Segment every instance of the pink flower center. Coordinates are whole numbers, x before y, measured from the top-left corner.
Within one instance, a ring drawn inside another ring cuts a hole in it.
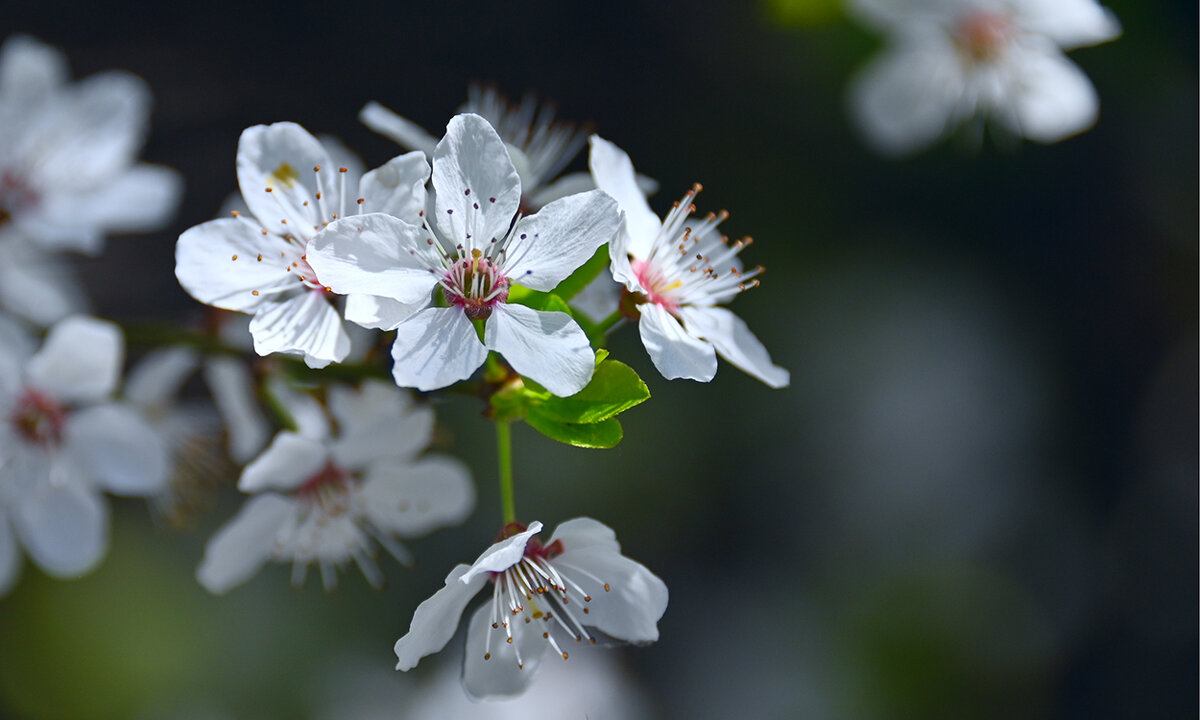
[[[20,174],[10,170],[0,171],[0,225],[4,225],[16,214],[36,206],[39,202],[39,196],[24,180]]]
[[[349,509],[353,479],[349,472],[330,462],[324,468],[305,480],[295,492],[296,496],[320,508],[327,515],[334,516],[339,515]]]
[[[47,395],[31,389],[25,389],[19,397],[10,416],[10,422],[17,434],[29,443],[45,447],[56,445],[61,442],[63,431],[67,417],[67,412],[65,408]]]
[[[959,22],[956,31],[956,42],[962,52],[971,59],[978,61],[992,60],[1001,55],[1012,40],[1014,32],[1013,24],[1010,17],[1002,13],[986,10],[977,10],[966,15]]]
[[[452,261],[446,269],[442,285],[447,301],[453,305],[462,309],[471,320],[487,319],[496,305],[506,302],[510,282],[494,259],[487,257],[478,249],[472,249],[470,257],[462,257]]]
[[[637,259],[631,261],[631,268],[648,301],[658,305],[673,314],[677,314],[679,309],[679,302],[673,297],[670,292],[683,285],[677,281],[672,282],[659,270],[648,261]]]

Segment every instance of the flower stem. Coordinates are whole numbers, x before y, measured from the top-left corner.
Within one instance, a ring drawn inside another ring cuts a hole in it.
[[[603,320],[592,327],[589,333],[591,339],[596,344],[602,345],[608,333],[625,318],[619,308]]]
[[[496,430],[500,486],[503,517],[505,525],[516,522],[513,482],[511,442],[511,423],[506,421],[496,421]]]

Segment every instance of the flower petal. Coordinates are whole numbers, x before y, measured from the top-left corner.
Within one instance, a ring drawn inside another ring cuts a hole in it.
[[[653,242],[661,228],[661,223],[649,206],[642,191],[639,187],[633,165],[628,155],[614,144],[596,135],[590,137],[589,167],[597,187],[612,196],[625,214],[625,227],[630,239],[627,251],[636,257],[645,258],[649,256]]]
[[[548,644],[542,636],[540,624],[527,625],[523,622],[511,622],[513,643],[506,642],[508,635],[504,627],[492,628],[492,605],[486,602],[474,612],[469,622],[463,666],[463,687],[470,699],[481,700],[510,697],[522,694],[532,682]]]
[[[176,276],[183,288],[197,301],[225,309],[252,313],[264,303],[275,302],[281,289],[291,287],[304,287],[296,273],[289,271],[290,265],[273,261],[290,245],[280,237],[263,233],[247,222],[230,218],[222,218],[191,227],[179,237],[176,247]],[[271,259],[266,262],[256,260],[260,256]]]
[[[461,522],[469,515],[474,506],[475,495],[469,472],[464,464],[450,457],[428,456],[410,465],[393,461],[380,461],[367,470],[361,493],[368,501],[364,511],[373,524],[381,530],[393,532],[405,537],[416,537],[441,527]]]
[[[64,430],[66,451],[77,465],[102,488],[115,494],[131,496],[147,496],[163,490],[167,480],[169,456],[165,439],[137,412],[129,407],[109,404],[82,409],[71,415]]]
[[[1065,50],[1096,44],[1114,39],[1121,34],[1121,25],[1110,9],[1101,6],[1094,0],[1057,0],[1051,3],[1040,0],[1018,0],[1014,3],[1022,27],[1027,30],[1048,37]]]
[[[1009,55],[1014,79],[1011,100],[1015,113],[1002,113],[998,116],[1013,125],[1012,130],[1030,139],[1044,143],[1052,143],[1090,128],[1096,120],[1099,102],[1095,89],[1081,69],[1057,50],[1014,49]]]
[[[246,203],[257,220],[271,233],[284,236],[299,232],[305,237],[323,222],[331,222],[340,211],[343,199],[341,195],[342,178],[326,150],[318,140],[299,125],[288,121],[268,125],[257,125],[245,129],[239,138],[237,154],[237,171],[239,186]],[[319,191],[322,200],[315,200]]]
[[[73,402],[93,402],[107,397],[115,388],[123,362],[124,350],[123,337],[119,327],[110,322],[84,316],[71,316],[59,322],[51,329],[39,351],[30,359],[26,369],[26,377],[29,384],[46,392],[60,401]]]
[[[552,561],[555,568],[578,584],[593,600],[586,604],[590,612],[586,616],[586,624],[620,640],[638,644],[653,642],[659,638],[657,623],[665,612],[668,601],[668,591],[664,582],[641,564],[610,549],[595,547],[573,550],[564,543],[564,552]]]
[[[459,581],[466,583],[480,577],[486,577],[487,573],[501,572],[516,564],[523,557],[529,538],[541,531],[544,525],[539,521],[533,521],[524,532],[513,535],[494,544],[482,553],[462,576]]]
[[[570,316],[562,312],[545,312],[514,304],[502,304],[495,307],[485,326],[485,344],[505,357],[517,372],[538,382],[555,395],[565,397],[579,392],[591,379],[595,365],[595,356],[587,336]]]
[[[200,365],[200,356],[194,348],[183,346],[172,346],[151,350],[137,362],[127,375],[122,393],[126,400],[143,409],[164,410],[173,402],[183,384]]]
[[[339,426],[339,438],[333,442],[331,450],[336,464],[348,469],[361,468],[376,460],[409,458],[428,445],[433,433],[433,410],[429,407],[414,407],[410,393],[384,381],[368,380],[357,391],[341,386],[332,386],[328,392],[329,407]]]
[[[486,359],[487,349],[479,341],[474,327],[460,309],[430,307],[418,312],[395,328],[397,334],[392,350],[394,379],[399,386],[416,388],[425,391],[439,389],[470,377]]]
[[[269,489],[288,491],[295,490],[306,480],[324,468],[330,456],[323,443],[286,430],[278,433],[268,448],[244,469],[239,480],[238,487],[242,492],[254,493]]]
[[[12,587],[20,573],[21,567],[21,559],[14,530],[11,526],[6,511],[0,511],[0,597],[6,594],[8,590]]]
[[[427,293],[424,299],[413,303],[404,303],[387,297],[358,293],[352,293],[345,296],[344,316],[346,320],[363,328],[389,331],[394,329],[402,322],[418,311],[429,305],[430,297]]]
[[[368,213],[337,221],[315,236],[309,243],[306,256],[321,284],[340,294],[361,293],[391,298],[403,303],[415,303],[427,300],[438,279],[416,253],[427,253],[429,234],[425,229],[383,213]]]
[[[394,648],[398,661],[395,669],[406,671],[416,666],[421,658],[441,650],[454,634],[465,606],[486,583],[487,575],[479,575],[466,582],[459,581],[470,568],[464,564],[458,564],[446,578],[444,587],[421,603],[416,609],[408,632],[395,643]]]
[[[434,150],[432,179],[435,192],[436,224],[444,239],[452,245],[463,244],[467,247],[481,247],[493,238],[502,238],[507,231],[518,209],[521,197],[521,183],[504,143],[486,120],[476,114],[460,114],[451,119],[445,135]]]
[[[553,201],[571,195],[595,189],[596,185],[590,174],[582,172],[572,172],[562,176],[550,183],[537,188],[530,195],[530,189],[523,184],[526,196],[525,205],[536,211]]]
[[[234,517],[214,534],[206,546],[203,559],[196,572],[197,581],[211,593],[220,594],[248,580],[271,557],[280,528],[289,522],[296,511],[295,502],[274,493],[264,493],[248,500]]]
[[[8,37],[0,50],[0,94],[6,107],[29,107],[31,103],[41,99],[61,86],[69,78],[66,58],[60,51],[29,36],[19,34]]]
[[[306,363],[311,367],[320,367],[343,360],[350,351],[350,340],[336,311],[319,291],[305,290],[286,300],[261,306],[250,323],[250,331],[253,336],[255,352],[263,356],[278,352],[304,355]]]
[[[270,437],[271,428],[256,401],[253,380],[249,370],[241,360],[232,358],[214,355],[205,363],[204,374],[218,412],[226,426],[231,458],[240,465],[246,462],[263,448]]]
[[[68,315],[84,311],[88,304],[81,286],[59,254],[46,252],[20,238],[13,238],[0,244],[0,252],[6,260],[0,264],[0,305],[42,326],[47,326]]]
[[[64,482],[40,482],[17,501],[12,517],[17,536],[32,560],[48,574],[58,577],[72,577],[80,575],[93,568],[105,556],[108,540],[108,507],[99,493],[84,487],[75,480]]]
[[[548,293],[595,254],[596,250],[614,237],[620,228],[620,216],[614,200],[599,189],[561,198],[549,204],[536,214],[522,219],[516,225],[504,259],[504,271],[515,284]]]
[[[173,217],[183,191],[182,177],[173,169],[145,164],[136,164],[100,185],[73,192],[60,192],[45,195],[33,218],[22,218],[22,224],[37,223],[37,233],[44,237],[57,238],[55,245],[76,249],[93,254],[99,251],[103,232],[143,232],[163,227]]]
[[[365,174],[360,182],[360,194],[364,201],[364,211],[384,213],[404,220],[415,225],[421,225],[426,204],[426,186],[431,171],[424,152],[415,151],[394,158],[383,165]]]
[[[620,547],[613,530],[606,525],[589,517],[579,517],[560,523],[556,528],[546,545],[551,545],[560,540],[564,548],[574,551],[585,550],[594,550],[615,553],[620,553]]]
[[[641,315],[638,322],[641,339],[656,368],[668,379],[684,378],[708,383],[714,376],[717,366],[716,354],[712,345],[696,338],[686,332],[681,324],[668,311],[653,303],[643,303],[639,308]]]
[[[432,155],[438,140],[415,124],[376,102],[372,101],[366,104],[360,112],[358,117],[361,122],[372,130],[387,137],[405,148],[424,152],[427,156]]]
[[[773,388],[787,387],[791,379],[788,370],[773,364],[766,349],[743,321],[731,311],[718,307],[698,308],[685,306],[680,309],[684,325],[690,335],[704,339],[713,345],[720,356],[734,365]]]

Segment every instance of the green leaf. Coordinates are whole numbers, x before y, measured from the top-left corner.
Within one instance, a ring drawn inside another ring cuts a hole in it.
[[[619,361],[604,359],[597,366],[592,379],[587,386],[575,395],[563,398],[550,396],[537,405],[537,410],[542,416],[562,423],[587,424],[601,423],[643,402],[651,396],[648,388],[633,369]]]
[[[609,263],[609,249],[607,244],[598,249],[590,259],[578,268],[555,288],[554,293],[563,299],[568,301],[580,292],[606,269]]]
[[[547,437],[572,446],[587,448],[611,448],[617,445],[623,437],[623,431],[618,421],[614,417],[599,423],[581,424],[562,422],[541,413],[539,407],[531,407],[525,419],[530,426]]]
[[[533,290],[519,286],[514,286],[510,290],[507,302],[514,302],[541,311],[558,311],[573,314],[567,303],[555,293],[549,293]]]

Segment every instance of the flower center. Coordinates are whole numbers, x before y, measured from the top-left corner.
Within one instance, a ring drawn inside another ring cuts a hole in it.
[[[9,169],[0,173],[0,227],[8,223],[14,215],[36,206],[39,201],[39,196],[24,180],[22,175]]]
[[[323,469],[306,479],[295,492],[296,496],[306,501],[312,506],[330,517],[338,516],[349,510],[352,493],[352,477],[347,471],[330,462]]]
[[[679,280],[671,280],[661,271],[649,262],[644,260],[632,260],[631,267],[639,284],[643,289],[647,301],[657,304],[673,314],[678,313],[679,303],[672,296],[672,292],[683,286],[683,282]]]
[[[1013,24],[1010,17],[1002,13],[986,10],[977,10],[966,15],[957,24],[955,40],[961,52],[973,61],[980,62],[992,60],[1000,56],[1013,38]]]
[[[10,418],[10,422],[17,434],[31,444],[47,447],[56,445],[61,441],[64,427],[67,417],[66,409],[48,396],[35,390],[25,389],[18,398]]]
[[[495,306],[507,300],[510,281],[503,272],[496,258],[487,256],[479,249],[472,249],[469,256],[465,255],[463,248],[459,246],[459,258],[450,260],[443,279],[442,286],[448,302],[462,309],[471,320],[487,319]]]

